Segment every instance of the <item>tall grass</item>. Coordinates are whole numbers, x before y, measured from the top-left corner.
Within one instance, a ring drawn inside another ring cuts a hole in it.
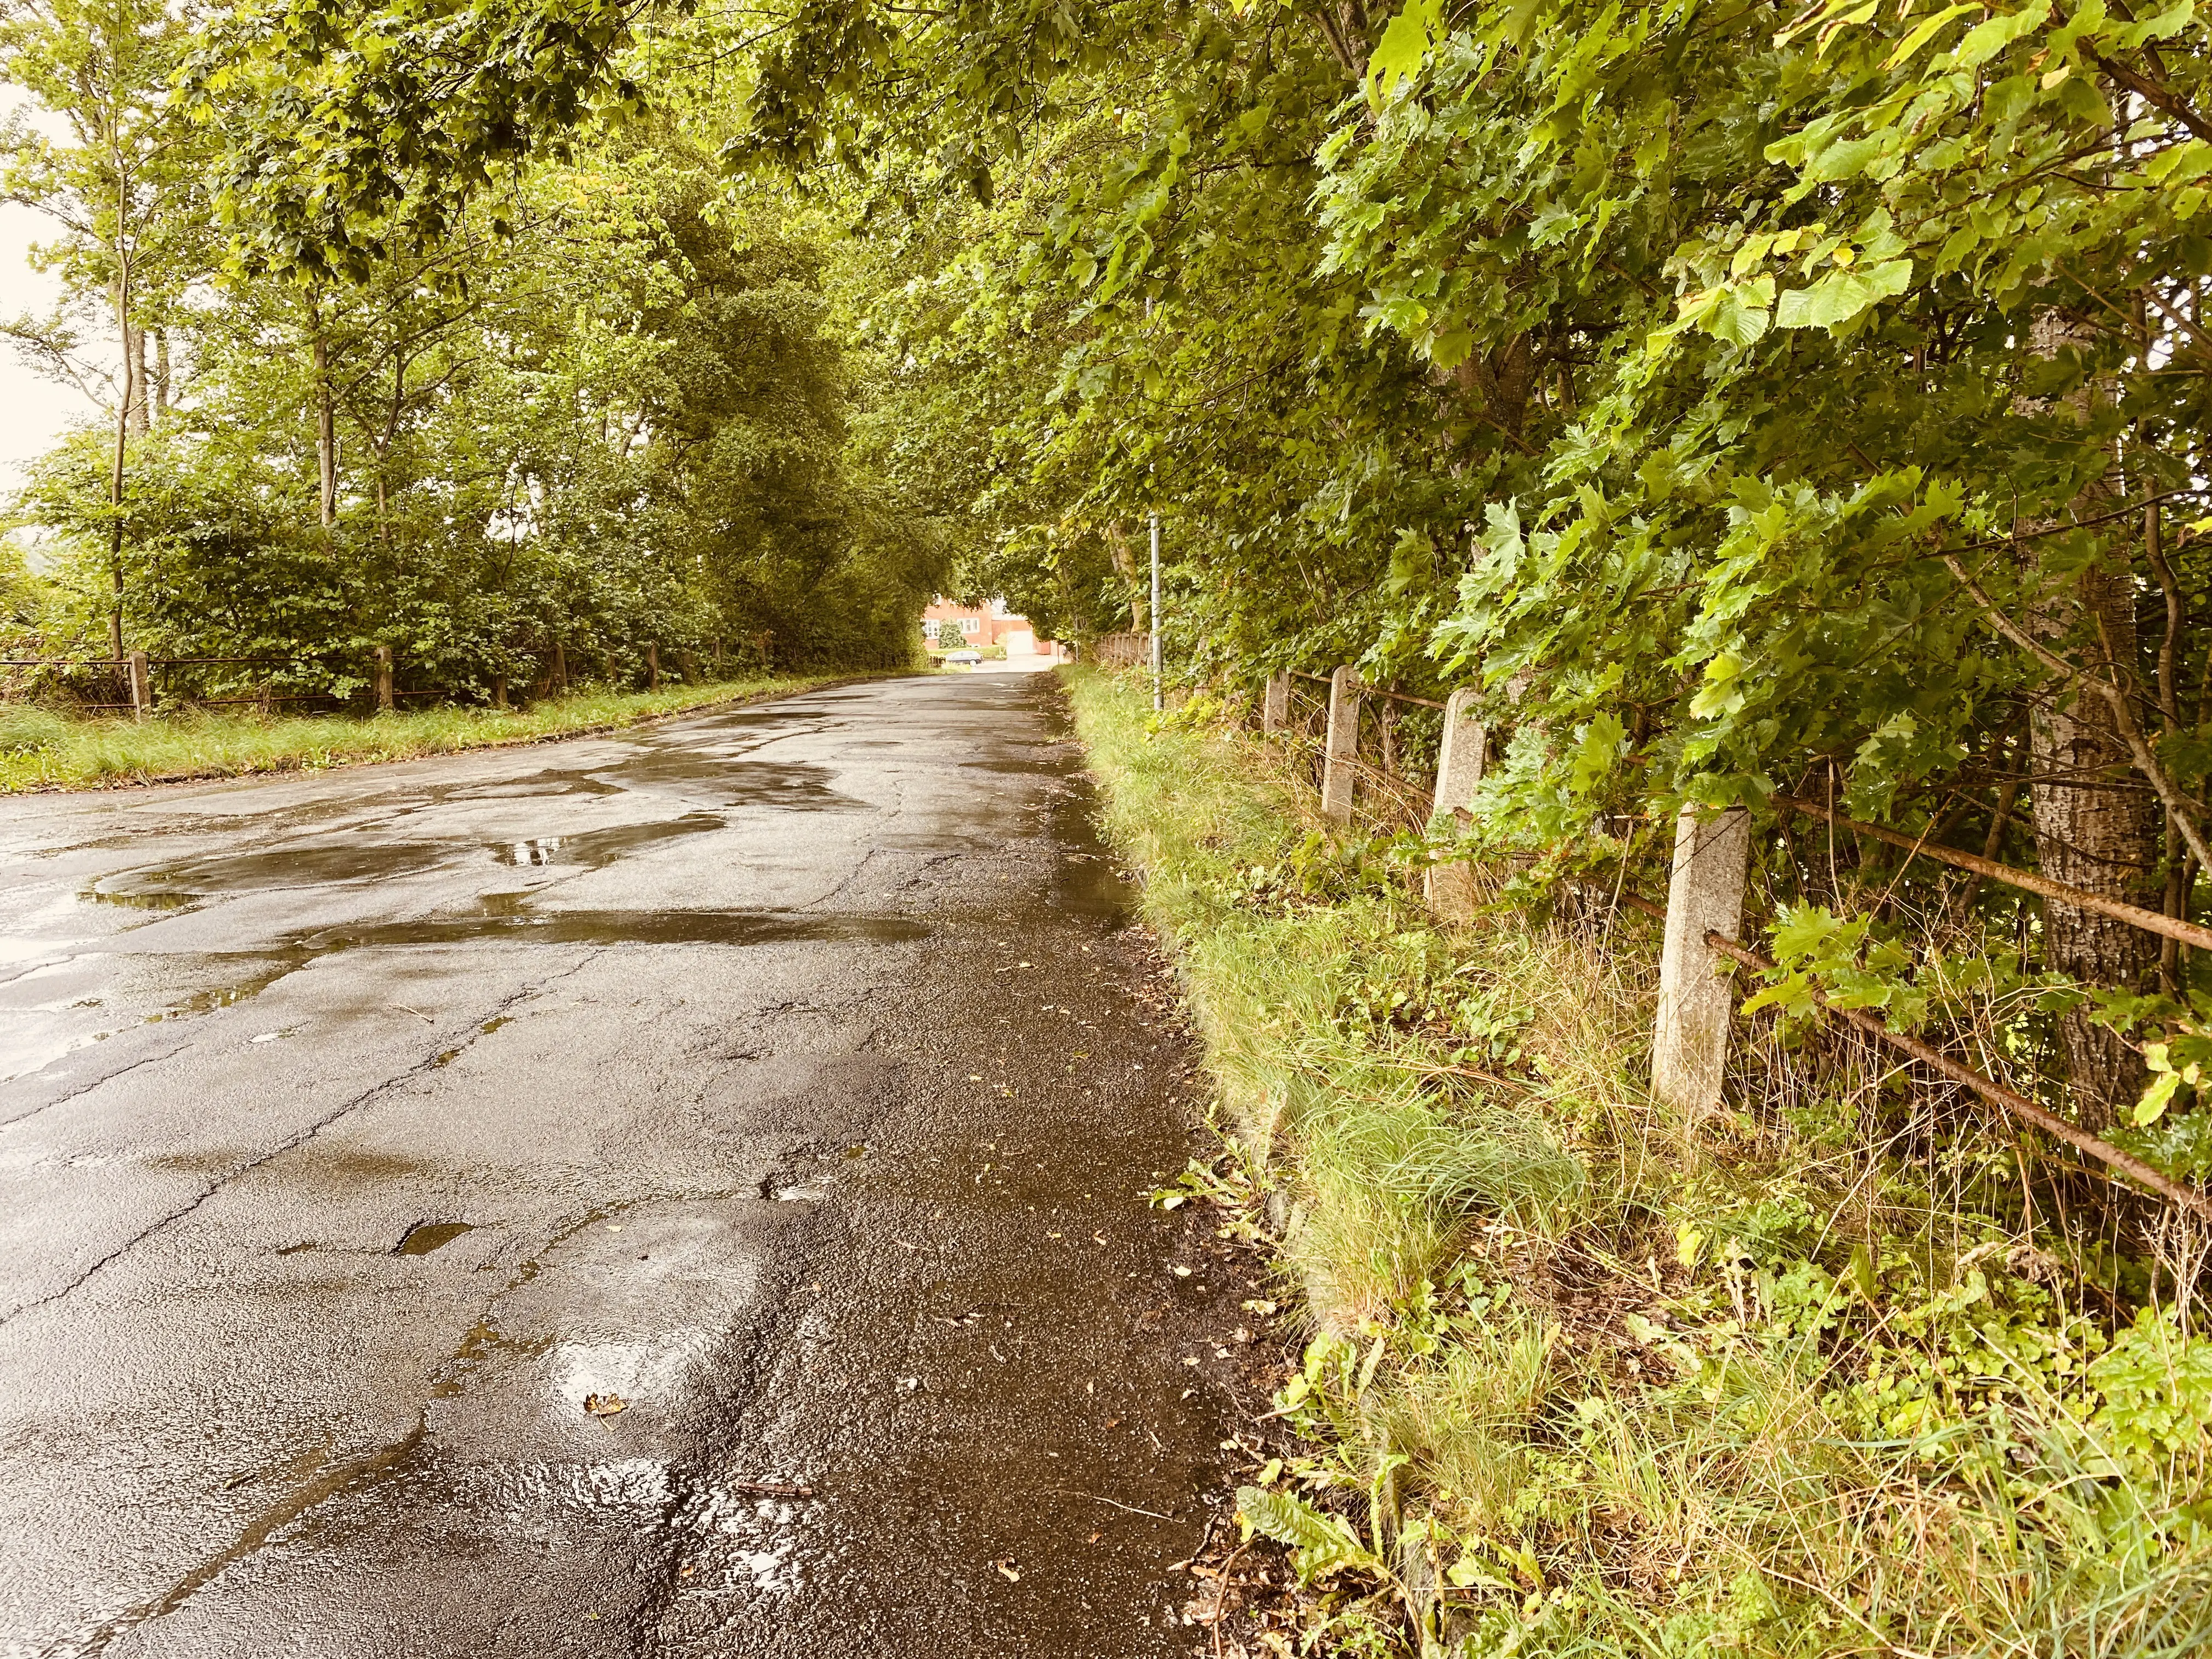
[[[444,708],[363,718],[343,715],[266,717],[252,713],[198,711],[161,714],[149,720],[69,718],[51,710],[23,705],[0,706],[0,793],[93,787],[395,761],[476,748],[536,741],[620,727],[709,706],[785,695],[831,682],[830,676],[784,676],[635,692],[589,690],[533,704],[525,710]]]
[[[1642,922],[1565,928],[1498,910],[1469,929],[1440,932],[1370,849],[1322,836],[1295,769],[1251,737],[1147,712],[1112,678],[1081,671],[1067,677],[1114,839],[1145,874],[1145,912],[1174,948],[1207,1047],[1231,1149],[1268,1204],[1286,1275],[1304,1291],[1313,1346],[1282,1407],[1312,1439],[1297,1490],[1344,1516],[1388,1563],[1364,1590],[1332,1578],[1316,1652],[1635,1654],[2176,1656],[2212,1644],[2212,1350],[2165,1310],[2081,1299],[2053,1255],[2068,1243],[1985,1202],[2002,1152],[1864,1071],[1862,1056],[1748,1043],[1735,1111],[1693,1129],[1656,1111],[1644,1091],[1657,941]]]

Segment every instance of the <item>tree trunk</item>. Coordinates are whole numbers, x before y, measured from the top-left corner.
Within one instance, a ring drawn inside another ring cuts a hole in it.
[[[131,433],[137,436],[144,436],[150,428],[150,378],[148,368],[148,331],[126,323],[126,380]]]
[[[172,403],[172,367],[168,338],[165,330],[154,331],[155,351],[153,391],[154,412],[157,419],[165,420],[170,410]]]
[[[2031,805],[2039,868],[2053,879],[2155,910],[2162,907],[2161,813],[2152,788],[2133,772],[2127,747],[2109,703],[2095,694],[2053,684],[2030,713]],[[2136,594],[2125,550],[2117,545],[2039,609],[2032,625],[2055,648],[2122,687],[2136,683]],[[2149,989],[2160,965],[2157,938],[2130,925],[2048,899],[2042,906],[2045,964],[2087,986],[2125,989]],[[2081,1008],[2063,1016],[2059,1026],[2065,1069],[2085,1127],[2101,1129],[2140,1091],[2144,1074],[2140,1055]],[[2053,309],[2039,315],[2032,327],[2031,348],[2039,356],[2055,357],[2065,346],[2091,347],[2094,337],[2086,325]],[[2117,499],[2113,470],[2108,469],[2071,504],[2073,518],[2109,512]],[[2085,415],[2100,393],[2091,382],[2066,402]]]
[[[313,344],[313,361],[315,386],[320,522],[326,531],[334,526],[337,491],[337,444],[333,397],[329,374],[330,362],[327,343],[321,333],[319,317]]]
[[[117,409],[110,483],[110,502],[113,515],[110,542],[112,607],[111,614],[111,644],[113,660],[120,665],[125,659],[123,610],[125,586],[124,553],[125,538],[124,512],[126,450],[131,427],[132,328],[130,322],[131,270],[127,242],[119,224],[117,239],[118,275],[112,291],[124,363],[124,382]]]
[[[1103,532],[1113,565],[1129,593],[1129,605],[1133,632],[1141,634],[1149,633],[1144,583],[1139,580],[1133,555],[1124,537],[1119,521],[1109,521]]]

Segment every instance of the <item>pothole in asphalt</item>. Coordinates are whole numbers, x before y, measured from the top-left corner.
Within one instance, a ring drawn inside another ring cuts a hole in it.
[[[492,854],[499,863],[513,866],[549,866],[556,863],[597,870],[631,852],[666,840],[724,829],[726,821],[713,813],[689,813],[673,820],[609,828],[564,836],[549,836],[492,844]]]
[[[474,1228],[473,1224],[450,1222],[422,1222],[410,1228],[396,1248],[394,1254],[404,1256],[422,1256],[434,1251]]]

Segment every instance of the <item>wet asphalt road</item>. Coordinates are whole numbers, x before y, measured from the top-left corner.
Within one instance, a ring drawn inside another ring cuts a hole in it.
[[[0,801],[0,1646],[7,1656],[1034,1655],[1090,1659],[1192,1652],[1170,1565],[1194,1551],[1222,1480],[1228,1366],[1213,1341],[1249,1288],[1206,1284],[1197,1232],[1136,1197],[1192,1150],[1184,1041],[1146,999],[1157,970],[1089,822],[1085,783],[1048,681],[980,675],[854,685],[621,736],[278,780]]]

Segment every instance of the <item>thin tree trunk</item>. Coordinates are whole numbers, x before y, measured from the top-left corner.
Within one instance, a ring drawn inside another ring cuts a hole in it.
[[[131,426],[132,356],[130,320],[131,266],[123,216],[118,212],[116,248],[118,270],[113,292],[119,339],[123,349],[124,381],[117,408],[110,484],[110,499],[112,515],[110,547],[112,603],[111,616],[111,646],[113,660],[120,665],[125,659],[123,610],[125,586],[124,555],[125,536],[124,512],[126,450]]]
[[[1113,565],[1128,592],[1132,631],[1140,634],[1149,633],[1145,584],[1139,580],[1133,555],[1127,542],[1118,521],[1109,521],[1102,531]]]
[[[2053,879],[2154,909],[2162,908],[2161,816],[2154,792],[2131,769],[2129,749],[2112,705],[2093,693],[2057,685],[2030,712],[2031,804],[2039,869]],[[2135,684],[2138,647],[2136,589],[2124,549],[2113,547],[2039,610],[2032,626],[2055,649],[2070,646],[2099,674],[2124,687]],[[2045,901],[2043,916],[2045,965],[2093,988],[2146,989],[2158,972],[2157,939],[2121,921],[2060,902]],[[2140,1090],[2144,1073],[2139,1054],[2117,1035],[2094,1024],[2086,1008],[2061,1016],[2060,1035],[2068,1079],[2081,1104],[2085,1127],[2103,1127]],[[2068,344],[2090,348],[2094,337],[2077,321],[2051,309],[2033,324],[2032,349],[2040,356],[2054,357]],[[2073,515],[2085,518],[2111,510],[2115,487],[2109,471],[2075,498]],[[2099,393],[2090,384],[2067,401],[2085,416]]]
[[[337,443],[333,397],[329,374],[330,362],[327,342],[322,333],[319,310],[312,349],[315,387],[320,520],[325,532],[334,526],[337,492]]]
[[[165,330],[154,331],[155,351],[153,391],[154,412],[157,419],[165,421],[171,409],[172,398],[172,367],[168,338]]]
[[[125,323],[127,399],[130,410],[130,428],[133,435],[144,436],[150,428],[150,405],[147,331]]]

